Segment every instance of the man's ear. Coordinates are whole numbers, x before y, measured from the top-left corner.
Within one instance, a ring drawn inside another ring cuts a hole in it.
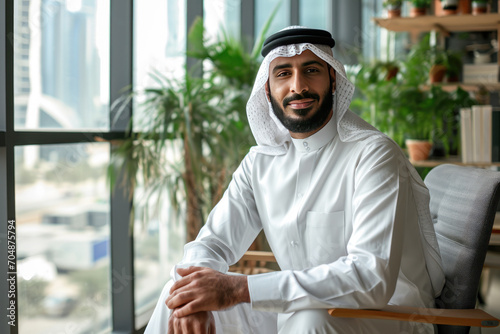
[[[269,103],[270,101],[270,92],[269,81],[270,80],[266,81],[265,88],[266,96]]]
[[[330,67],[330,78],[332,89],[332,95],[336,90],[336,71],[332,68],[334,67]]]

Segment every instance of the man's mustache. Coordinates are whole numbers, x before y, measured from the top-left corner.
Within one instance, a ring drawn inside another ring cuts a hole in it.
[[[292,101],[304,99],[314,99],[319,101],[320,97],[318,94],[306,92],[302,94],[293,94],[292,96],[284,98],[283,101],[283,106],[285,109],[287,105]]]

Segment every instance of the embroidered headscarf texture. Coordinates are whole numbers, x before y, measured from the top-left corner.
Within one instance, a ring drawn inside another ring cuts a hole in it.
[[[265,91],[265,85],[269,77],[269,65],[276,57],[292,57],[300,54],[306,50],[310,50],[317,56],[329,64],[336,72],[336,89],[333,100],[334,115],[340,140],[344,142],[350,142],[364,139],[369,137],[373,138],[386,136],[348,109],[355,90],[354,86],[348,79],[343,65],[333,57],[332,49],[328,46],[308,43],[300,43],[280,46],[270,51],[264,58],[258,72],[247,106],[247,117],[257,145],[250,151],[268,155],[282,155],[286,153],[291,142],[291,137],[289,132],[281,123],[274,114],[271,103],[267,99]],[[419,218],[419,223],[424,249],[426,264],[431,280],[435,296],[439,295],[445,281],[438,244],[429,210],[429,193],[422,180],[409,161],[405,157],[404,161],[406,172],[411,176],[411,182]],[[292,26],[284,29],[308,29],[301,26]]]

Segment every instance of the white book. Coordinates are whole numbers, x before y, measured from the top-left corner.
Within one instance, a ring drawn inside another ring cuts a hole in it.
[[[482,105],[475,105],[471,107],[472,111],[471,115],[472,123],[472,162],[481,162],[483,154],[482,155],[483,150],[482,145],[482,123],[483,125],[482,118]]]
[[[492,148],[492,105],[485,105],[481,107],[482,115],[482,123],[481,128],[482,132],[481,147],[482,149],[481,162],[491,163],[492,157],[491,158]]]
[[[472,135],[472,125],[471,112],[471,108],[460,108],[460,115],[461,147],[461,157],[463,163],[469,163],[473,162],[473,158]]]

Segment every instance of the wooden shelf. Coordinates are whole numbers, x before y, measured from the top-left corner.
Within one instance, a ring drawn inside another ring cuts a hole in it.
[[[482,163],[463,163],[460,157],[456,156],[450,156],[450,157],[439,159],[426,160],[418,161],[410,161],[416,167],[435,167],[442,164],[453,164],[467,166],[471,166],[484,168],[493,166],[500,167],[500,162]]]
[[[500,90],[500,83],[463,83],[460,82],[456,83],[436,83],[433,85],[439,85],[444,91],[451,92],[455,91],[459,87],[468,92],[477,92],[483,87],[488,91],[495,92]],[[429,90],[431,85],[422,85],[421,88],[423,90]]]
[[[381,27],[390,31],[399,32],[407,31],[410,32],[426,32],[435,30],[439,30],[445,32],[476,31],[496,31],[499,29],[500,19],[500,13],[488,13],[478,15],[466,14],[460,15],[438,16],[427,15],[418,17],[382,18],[374,18],[373,20]]]

